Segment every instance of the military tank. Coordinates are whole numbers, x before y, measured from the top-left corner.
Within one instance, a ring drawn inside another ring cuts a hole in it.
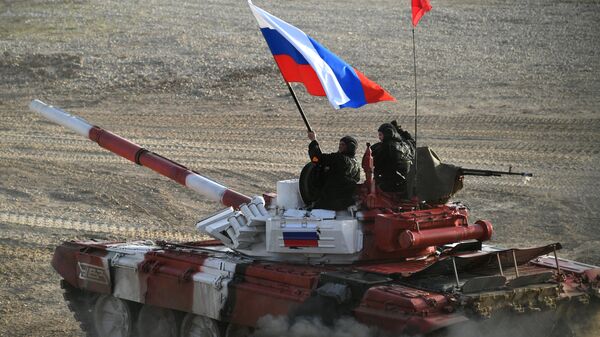
[[[35,99],[29,106],[32,110],[138,165],[147,167],[226,207],[198,221],[195,228],[213,239],[196,242],[138,241],[132,242],[90,241],[66,241],[55,249],[52,265],[62,278],[65,299],[87,336],[247,336],[253,334],[261,319],[282,316],[293,322],[307,317],[331,324],[343,317],[351,317],[362,324],[373,327],[383,335],[444,335],[458,331],[460,335],[513,336],[574,336],[593,335],[591,315],[598,311],[600,268],[558,257],[559,243],[523,249],[495,247],[484,243],[492,237],[493,225],[487,220],[470,221],[468,207],[449,199],[460,188],[465,175],[529,174],[466,169],[442,163],[432,150],[424,147],[418,149],[419,168],[417,198],[406,200],[379,190],[373,180],[373,166],[369,146],[363,157],[362,164],[367,179],[357,185],[354,205],[340,211],[310,209],[307,204],[312,193],[309,168],[304,169],[300,178],[277,182],[277,193],[246,196],[110,132]]]

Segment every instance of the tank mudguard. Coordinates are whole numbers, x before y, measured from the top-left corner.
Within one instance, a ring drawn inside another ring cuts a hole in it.
[[[226,316],[228,321],[245,326],[256,326],[259,319],[267,315],[280,316],[287,316],[310,297],[313,290],[316,287],[321,269],[308,266],[262,263],[257,263],[248,266],[244,266],[235,272],[242,277],[230,284],[229,298],[226,308]]]
[[[454,312],[447,299],[444,295],[420,290],[399,285],[385,285],[370,288],[363,297],[358,307],[354,309],[354,315],[358,321],[368,325],[377,326],[387,331],[411,335],[424,334],[452,325],[468,321],[467,317],[460,313]]]
[[[66,242],[56,248],[52,261],[52,266],[68,283],[77,288],[83,289],[98,293],[111,294],[112,290],[108,254],[105,250],[96,248],[92,245],[87,245],[74,242]]]

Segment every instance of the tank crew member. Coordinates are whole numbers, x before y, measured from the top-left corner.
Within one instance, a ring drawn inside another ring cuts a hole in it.
[[[308,148],[308,153],[312,162],[318,164],[322,170],[320,175],[321,187],[320,193],[314,204],[314,208],[341,210],[346,208],[354,203],[353,196],[357,184],[360,179],[360,167],[355,157],[355,153],[357,148],[357,143],[356,139],[350,136],[346,136],[340,139],[337,152],[327,154],[322,152],[316,139],[316,134],[313,132],[308,132],[308,137],[311,141]]]
[[[371,146],[374,166],[374,175],[377,186],[382,190],[386,192],[397,192],[402,193],[405,198],[409,197],[406,181],[413,161],[415,152],[414,145],[414,141],[411,142],[412,138],[409,133],[401,129],[395,122],[389,123],[384,123],[379,127],[378,132],[379,142]],[[400,134],[404,134],[408,139],[404,139]]]
[[[389,124],[393,125],[403,141],[407,142],[408,144],[411,148],[414,154],[416,144],[415,140],[412,136],[408,131],[404,130],[401,126],[397,124],[396,120],[394,120]]]

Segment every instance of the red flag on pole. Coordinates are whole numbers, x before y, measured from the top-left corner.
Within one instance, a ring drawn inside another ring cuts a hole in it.
[[[429,2],[428,0],[412,0],[412,22],[414,27],[416,27],[419,21],[424,14],[432,9],[432,7]]]

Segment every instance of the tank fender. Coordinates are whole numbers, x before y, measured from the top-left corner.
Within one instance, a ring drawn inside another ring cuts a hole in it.
[[[115,289],[137,301],[135,297],[139,297],[139,302],[159,307],[188,312],[218,320],[222,320],[221,313],[227,304],[229,284],[233,278],[235,269],[240,261],[223,257],[213,257],[206,254],[191,253],[184,250],[171,249],[146,252],[135,268],[128,272],[127,277],[119,278],[119,273],[116,273]],[[130,288],[127,284],[119,285],[119,282],[131,283],[137,279],[138,286]],[[122,261],[128,263],[133,261]]]
[[[104,250],[88,245],[72,241],[66,242],[56,248],[53,256],[52,263],[53,268],[64,278],[64,280],[74,287],[104,294],[111,294],[112,291],[108,257],[108,253]]]
[[[82,247],[72,242],[65,242],[61,245],[56,247],[51,263],[52,266],[62,278],[72,286],[78,288],[77,275],[76,264],[77,266],[77,260],[76,255]]]
[[[255,263],[248,265],[238,265],[235,273],[237,277],[229,285],[228,299],[223,314],[229,322],[240,325],[255,327],[260,318],[267,315],[278,316],[287,316],[302,304],[310,298],[317,284],[322,269],[311,266],[264,263]]]
[[[353,311],[357,320],[368,325],[375,325],[392,332],[410,334],[425,334],[456,324],[468,321],[467,317],[459,312],[455,312],[450,299],[442,294],[424,291],[395,284],[371,287],[364,295],[359,305]]]
[[[95,250],[88,253],[86,250],[76,253],[77,261],[78,283],[79,287],[93,292],[105,294],[112,294],[112,284],[109,263],[109,255],[107,251],[103,250]]]

